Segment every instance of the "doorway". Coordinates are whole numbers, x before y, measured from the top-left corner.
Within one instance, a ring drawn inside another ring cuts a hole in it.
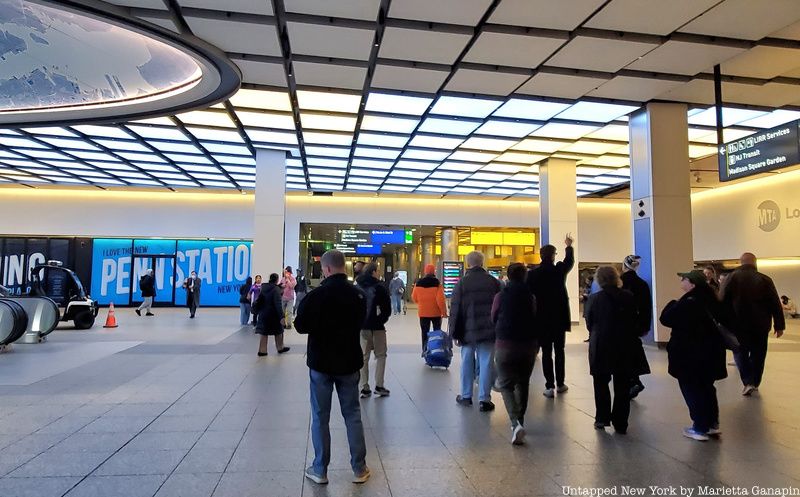
[[[148,269],[152,269],[156,287],[156,295],[154,299],[154,307],[174,306],[175,301],[176,257],[172,255],[132,255],[132,281],[130,286],[129,305],[134,306],[140,305],[143,300],[139,286],[140,279]]]

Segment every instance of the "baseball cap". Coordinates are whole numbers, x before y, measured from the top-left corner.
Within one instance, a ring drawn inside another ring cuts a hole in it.
[[[680,272],[676,274],[681,278],[685,278],[695,285],[705,284],[706,280],[705,276],[701,270],[695,270],[697,269],[686,272]]]
[[[431,274],[435,274],[435,265],[431,264],[427,264],[424,268],[424,274],[427,275]]]
[[[627,255],[623,261],[623,265],[627,268],[631,270],[636,270],[639,266],[641,257],[637,255]]]

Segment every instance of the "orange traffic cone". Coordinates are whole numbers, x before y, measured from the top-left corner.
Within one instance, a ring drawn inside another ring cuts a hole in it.
[[[105,323],[104,328],[114,328],[118,327],[118,325],[115,316],[114,306],[113,301],[111,304],[110,302],[107,318]]]

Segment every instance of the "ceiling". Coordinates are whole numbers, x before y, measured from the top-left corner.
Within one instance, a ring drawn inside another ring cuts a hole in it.
[[[0,129],[0,182],[34,185],[55,183],[112,187],[212,188],[253,189],[256,147],[287,149],[287,190],[385,192],[447,195],[538,196],[538,163],[551,156],[578,160],[578,195],[593,195],[629,182],[627,116],[651,99],[689,103],[689,153],[693,160],[716,153],[712,66],[722,64],[725,141],[799,118],[800,92],[800,3],[795,0],[604,0],[573,0],[567,3],[542,0],[339,0],[333,3],[316,0],[176,0],[118,0],[128,15],[180,33],[192,34],[222,49],[242,71],[244,87],[228,100],[207,109],[143,121],[51,128]]]

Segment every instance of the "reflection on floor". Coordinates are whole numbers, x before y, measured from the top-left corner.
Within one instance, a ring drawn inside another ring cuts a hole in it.
[[[796,393],[800,322],[792,322],[786,338],[771,341],[765,382],[757,396],[742,399],[735,369],[729,368],[730,378],[719,383],[722,440],[702,443],[685,439],[679,432],[690,421],[675,381],[666,375],[666,354],[654,349],[648,351],[654,374],[644,378],[647,389],[634,401],[628,436],[618,436],[593,429],[593,401],[582,326],[570,335],[568,347],[568,392],[551,400],[540,395],[543,383],[538,362],[535,370],[528,421],[528,445],[511,447],[508,423],[498,394],[493,394],[499,409],[489,414],[456,405],[459,359],[448,372],[425,368],[419,356],[419,335],[414,311],[391,319],[387,385],[393,395],[362,402],[372,479],[362,488],[350,484],[344,426],[338,413],[333,415],[333,456],[328,487],[318,487],[303,479],[303,470],[310,457],[308,392],[303,338],[292,332],[286,338],[293,351],[284,356],[256,357],[256,340],[251,330],[237,327],[238,309],[201,309],[196,320],[189,320],[184,310],[157,309],[155,318],[136,317],[130,309],[118,309],[119,328],[109,331],[98,327],[90,331],[59,330],[43,345],[16,345],[14,351],[0,357],[0,441],[0,496],[126,496],[267,496],[334,495],[395,496],[465,496],[562,495],[562,486],[681,485],[789,486],[800,487],[800,401]],[[17,379],[7,377],[14,362],[43,367],[37,378],[28,369]]]

